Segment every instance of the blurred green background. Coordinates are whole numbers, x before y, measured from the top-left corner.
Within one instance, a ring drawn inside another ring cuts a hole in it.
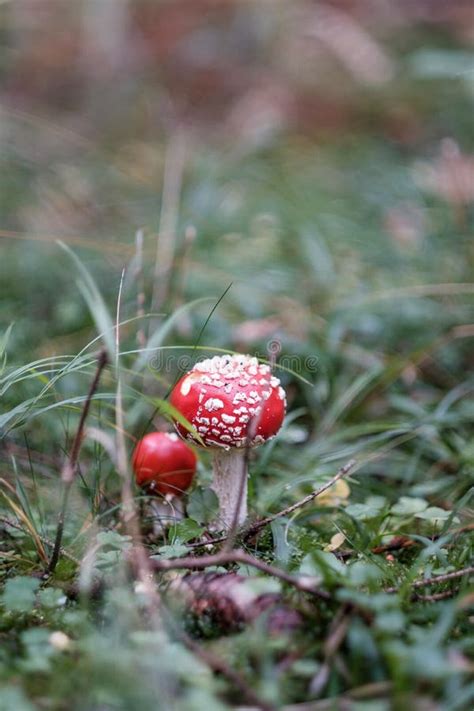
[[[198,345],[265,354],[277,344],[279,362],[291,362],[294,373],[281,372],[291,408],[285,431],[251,463],[251,509],[262,515],[297,500],[354,454],[363,462],[359,480],[351,483],[351,509],[306,510],[290,533],[273,530],[273,561],[299,572],[302,558],[326,547],[335,531],[344,531],[353,554],[399,534],[425,537],[421,556],[380,563],[379,590],[401,578],[452,571],[469,562],[465,544],[432,553],[430,536],[473,519],[469,495],[474,468],[472,439],[474,154],[474,20],[471,0],[292,0],[0,0],[0,463],[2,477],[23,481],[35,524],[47,538],[54,535],[58,507],[57,476],[93,372],[97,327],[80,290],[78,266],[58,244],[61,240],[78,255],[99,286],[113,319],[123,273],[121,320],[121,349],[128,352],[156,345],[184,347],[159,362],[154,349],[123,356],[126,428],[130,441],[147,427],[155,409],[146,396],[164,396],[180,365],[177,356]],[[111,638],[104,640],[82,610],[32,621],[33,637],[19,638],[8,614],[0,629],[9,645],[0,657],[0,673],[23,679],[26,697],[9,688],[5,710],[32,711],[26,696],[48,709],[154,709],[155,696],[167,688],[163,709],[222,709],[215,696],[224,686],[204,676],[180,705],[180,681],[166,665],[162,638],[152,641],[164,675],[143,664],[142,652],[151,642],[133,617],[133,599],[119,586],[100,614]],[[452,602],[411,615],[405,591],[396,613],[373,600],[374,627],[354,621],[345,662],[353,677],[334,671],[327,693],[337,694],[354,685],[387,681],[404,694],[421,689],[415,709],[461,709],[474,692],[463,676],[472,646]],[[218,644],[217,651],[248,676],[260,693],[289,702],[303,701],[329,622],[322,614],[287,673],[277,666],[284,641],[263,641],[260,627]],[[67,522],[65,543],[80,557],[84,551],[75,535],[102,510],[97,502],[105,491],[112,508],[120,488],[112,460],[94,442],[85,443],[81,478]],[[43,621],[83,640],[78,669],[70,657],[41,667]],[[107,373],[90,424],[110,430],[113,374]],[[27,535],[11,565],[14,574],[36,571],[36,551]],[[345,583],[351,595],[365,585],[375,593],[372,567]],[[199,678],[203,674],[175,643],[173,654]],[[111,641],[122,650],[117,659],[121,682],[109,657]],[[209,482],[209,463],[203,455],[199,487]],[[77,671],[78,696],[63,705]],[[111,537],[107,544],[121,553],[124,541]],[[326,584],[334,584],[336,573],[323,569]],[[73,571],[65,565],[62,580],[72,579]],[[72,357],[88,345],[83,362]]]
[[[146,306],[150,306],[153,274],[167,282],[159,288],[157,310],[198,296],[220,294],[232,280],[233,286],[207,334],[215,345],[229,343],[236,325],[247,319],[274,318],[283,341],[296,347],[320,338],[328,319],[337,316],[337,339],[349,330],[368,349],[402,352],[416,341],[421,345],[465,319],[462,289],[443,299],[406,299],[386,296],[392,288],[470,281],[472,262],[473,120],[474,81],[472,11],[469,2],[263,2],[203,0],[168,2],[113,0],[67,2],[46,0],[21,0],[0,4],[1,193],[0,198],[1,299],[0,324],[15,322],[9,345],[16,354],[63,353],[87,338],[88,317],[55,239],[59,238],[79,250],[111,299],[117,293],[120,271],[133,256],[136,230],[143,229]],[[171,234],[163,237],[163,265],[155,268],[156,241],[159,230]],[[127,310],[134,310],[130,283]],[[178,270],[184,258],[185,275]]]

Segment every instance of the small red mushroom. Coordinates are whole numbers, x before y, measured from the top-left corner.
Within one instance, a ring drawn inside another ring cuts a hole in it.
[[[198,362],[175,386],[171,394],[171,403],[194,427],[205,447],[214,449],[213,468],[213,488],[219,500],[219,524],[225,529],[229,529],[235,520],[238,525],[242,525],[247,517],[247,465],[245,452],[247,448],[260,445],[277,434],[284,419],[286,404],[285,393],[278,378],[274,377],[269,366],[258,362],[257,358],[246,355],[224,355]],[[195,436],[176,421],[176,429],[183,438],[196,442]]]
[[[144,436],[137,444],[132,457],[132,464],[137,484],[151,492],[167,495],[181,496],[191,484],[196,470],[197,458],[195,452],[174,433],[153,432]]]

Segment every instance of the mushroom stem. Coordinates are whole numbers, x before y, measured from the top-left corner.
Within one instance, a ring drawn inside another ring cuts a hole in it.
[[[219,499],[219,515],[217,523],[220,529],[228,530],[232,527],[235,518],[237,526],[241,526],[247,518],[247,481],[248,475],[245,451],[241,449],[233,449],[227,450],[221,449],[214,452],[213,467],[213,482],[212,487]],[[236,517],[237,508],[238,512]]]

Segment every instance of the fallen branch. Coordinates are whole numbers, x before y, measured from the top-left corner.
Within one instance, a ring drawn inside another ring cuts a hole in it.
[[[181,569],[205,569],[209,567],[237,563],[248,565],[268,575],[278,578],[299,590],[325,600],[330,599],[330,594],[316,587],[316,582],[314,578],[307,576],[294,576],[280,569],[250,555],[241,550],[235,550],[227,552],[222,552],[211,555],[197,557],[193,556],[165,560],[153,559],[150,562],[155,571],[165,571]]]
[[[441,592],[430,594],[419,594],[415,593],[412,597],[412,600],[416,601],[427,602],[436,602],[442,600],[449,599],[453,597],[459,593],[459,589],[452,589]]]
[[[413,589],[417,589],[439,584],[471,575],[474,575],[474,566],[470,566],[462,569],[430,578],[413,582],[410,586]],[[391,594],[399,592],[400,587],[395,587],[386,588],[384,592]]]
[[[379,555],[422,545],[420,541],[416,539],[410,538],[409,534],[394,536],[391,540],[384,544],[371,548],[370,551],[373,554]],[[450,547],[454,539],[466,533],[474,531],[474,524],[468,524],[464,526],[453,530],[449,533],[449,537],[443,547]],[[342,560],[347,560],[355,555],[359,554],[359,550],[337,550],[335,553],[336,557]],[[445,534],[438,534],[429,539],[434,542],[438,540]]]
[[[234,563],[238,563],[251,566],[266,574],[280,579],[298,590],[315,596],[321,599],[327,600],[331,598],[329,593],[317,587],[315,578],[308,576],[294,576],[251,555],[241,550],[234,550],[229,552],[223,551],[213,555],[201,556],[191,556],[180,558],[162,560],[158,559],[151,559],[150,563],[153,570],[163,572],[171,570],[203,570],[210,567]],[[461,578],[474,573],[474,565],[467,568],[427,579],[413,582],[410,586],[413,590]],[[384,592],[391,594],[399,592],[399,587],[386,588]]]

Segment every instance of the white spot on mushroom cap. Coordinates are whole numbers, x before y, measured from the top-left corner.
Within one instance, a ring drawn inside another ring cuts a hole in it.
[[[236,409],[234,409],[234,413],[235,415],[239,415],[242,413],[246,413],[248,412],[248,408],[246,406],[242,405],[240,408]]]
[[[247,396],[245,393],[241,393],[239,392],[237,393],[236,393],[232,402],[233,405],[237,405],[239,402],[243,401],[247,401]]]
[[[210,412],[217,410],[223,409],[224,407],[224,402],[221,400],[217,398],[210,398],[204,403],[204,407]]]
[[[188,395],[191,389],[193,379],[192,377],[188,377],[183,380],[181,385],[180,390],[181,395],[186,396]]]
[[[227,413],[223,413],[222,415],[222,419],[224,423],[228,424],[232,424],[235,422],[236,418],[235,416],[226,414]]]

